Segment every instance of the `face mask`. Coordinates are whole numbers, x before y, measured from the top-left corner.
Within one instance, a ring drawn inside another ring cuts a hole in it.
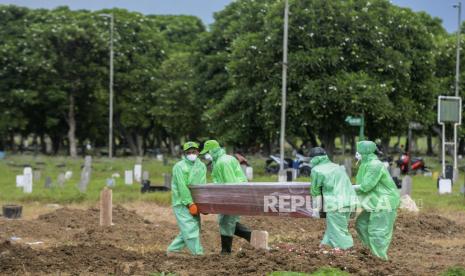
[[[186,155],[186,158],[191,161],[193,162],[197,159],[197,155],[195,154],[188,154],[190,155]]]
[[[212,160],[212,156],[211,155],[207,153],[208,154],[205,154],[204,158],[207,160],[211,161]]]
[[[362,159],[362,155],[358,152],[356,152],[355,157],[356,160],[359,161]]]

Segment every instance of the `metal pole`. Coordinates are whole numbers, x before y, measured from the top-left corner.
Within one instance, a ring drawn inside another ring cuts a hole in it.
[[[461,37],[461,1],[459,1],[457,5],[453,5],[458,9],[458,22],[457,39],[456,60],[456,67],[455,88],[455,96],[457,97],[459,96],[459,92],[460,70],[460,59]],[[454,182],[456,179],[456,174],[458,173],[457,154],[457,126],[455,123],[454,128]]]
[[[110,19],[111,19],[110,34],[110,72],[109,89],[110,93],[109,98],[109,154],[109,158],[113,158],[113,81],[114,75],[113,77],[114,72],[113,63],[113,42],[114,20],[114,16],[115,15],[111,14]]]
[[[281,122],[280,145],[280,159],[281,157],[280,169],[281,173],[284,169],[284,149],[285,137],[286,103],[287,78],[288,54],[288,19],[289,7],[288,0],[285,0],[284,24],[283,46],[283,50],[282,85],[282,92],[281,115]]]
[[[459,75],[460,69],[460,50],[461,38],[460,40],[461,34],[461,2],[459,1],[457,5],[453,6],[458,9],[458,21],[457,40],[456,59],[456,69],[455,88],[455,96],[459,97],[459,83],[460,73]]]

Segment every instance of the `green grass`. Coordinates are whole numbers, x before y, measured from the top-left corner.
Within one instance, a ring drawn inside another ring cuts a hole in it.
[[[94,158],[92,177],[86,193],[80,193],[77,188],[80,178],[81,166],[84,162],[82,158],[75,159],[63,157],[58,157],[14,155],[0,161],[0,203],[33,202],[66,204],[67,203],[97,202],[102,189],[106,184],[106,179],[115,173],[119,173],[121,177],[116,179],[116,185],[113,189],[113,199],[115,203],[120,203],[138,201],[148,201],[166,205],[170,204],[170,192],[161,192],[144,194],[140,194],[140,184],[135,183],[131,186],[124,185],[124,170],[132,169],[135,163],[135,158],[116,158],[112,160],[105,158]],[[426,209],[437,209],[454,211],[465,210],[465,197],[459,193],[463,180],[453,187],[454,193],[450,195],[437,195],[437,180],[430,177],[418,175],[413,177],[413,192],[412,196],[420,207]],[[28,164],[41,171],[41,178],[39,182],[34,182],[33,192],[29,194],[23,193],[22,189],[15,186],[16,174],[22,174],[23,164]],[[162,162],[149,158],[144,158],[143,169],[149,171],[152,184],[163,185],[163,173],[169,173],[177,159],[170,159],[166,167]],[[265,160],[257,157],[250,157],[250,161],[254,168],[254,182],[272,182],[277,181],[277,176],[264,174]],[[46,176],[52,177],[52,182],[56,182],[58,174],[68,170],[73,171],[73,177],[65,183],[64,187],[56,187],[49,189],[44,188]],[[437,158],[427,158],[425,163],[435,171],[440,171],[440,165]],[[309,182],[309,178],[300,178],[296,181]],[[345,157],[337,156],[336,160],[340,161]],[[65,165],[64,167],[56,167],[60,164]]]
[[[451,267],[444,272],[439,275],[441,276],[465,276],[465,268],[461,267]]]

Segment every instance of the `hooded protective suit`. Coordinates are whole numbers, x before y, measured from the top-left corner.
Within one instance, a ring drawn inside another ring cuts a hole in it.
[[[192,197],[188,186],[196,184],[206,184],[206,166],[198,159],[191,161],[185,157],[173,167],[173,174],[171,190],[172,196],[172,205],[180,232],[167,249],[168,252],[180,252],[186,245],[192,254],[197,255],[203,255],[204,251],[200,243],[200,215],[194,216],[189,212],[188,206],[193,203]]]
[[[357,197],[355,193],[350,180],[346,173],[344,168],[330,161],[327,155],[313,157],[311,161],[312,166],[311,179],[312,179],[311,192],[312,197],[323,195],[323,207],[326,214],[326,230],[321,244],[325,244],[334,248],[347,249],[353,247],[353,240],[348,228],[348,224],[351,211],[355,211],[357,204]]]
[[[356,178],[356,183],[361,186],[357,192],[363,210],[356,220],[356,229],[360,239],[365,246],[369,247],[372,253],[382,259],[387,260],[387,252],[392,238],[392,234],[400,199],[399,193],[395,184],[386,168],[375,154],[376,144],[370,141],[362,141],[357,143],[357,151],[362,155],[362,160]]]
[[[247,179],[238,161],[232,156],[226,154],[223,148],[216,148],[209,151],[212,157],[213,161],[213,168],[212,175],[214,183],[222,184],[233,183],[238,183],[247,182]],[[220,232],[222,236],[226,236],[230,237],[234,235],[236,227],[236,223],[238,223],[240,219],[240,216],[224,215],[219,215],[218,220],[220,228]]]

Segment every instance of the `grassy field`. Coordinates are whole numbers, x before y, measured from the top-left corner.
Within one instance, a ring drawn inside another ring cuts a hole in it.
[[[136,183],[130,186],[124,184],[124,171],[132,169],[136,161],[135,158],[116,158],[112,160],[105,158],[94,158],[93,163],[93,170],[90,184],[86,193],[80,193],[77,187],[80,177],[80,173],[84,160],[61,157],[14,155],[0,161],[0,172],[2,176],[0,180],[0,203],[32,202],[65,204],[70,203],[92,203],[98,201],[100,191],[106,184],[106,179],[117,173],[122,177],[116,178],[116,185],[113,189],[114,203],[121,203],[135,201],[151,201],[166,205],[170,203],[170,192],[163,192],[140,194],[140,184]],[[418,175],[413,177],[413,197],[421,208],[430,209],[440,209],[453,211],[460,210],[465,210],[465,197],[459,192],[463,181],[454,186],[454,193],[450,195],[437,195],[436,180],[431,177]],[[149,172],[152,185],[163,185],[163,173],[169,173],[176,159],[169,159],[167,166],[161,162],[151,158],[145,158],[143,162],[143,170]],[[34,182],[32,194],[26,194],[15,185],[16,175],[22,174],[23,166],[27,164],[42,172],[40,180]],[[277,176],[264,174],[264,159],[251,157],[250,160],[254,168],[254,182],[277,181]],[[65,183],[64,187],[58,187],[56,183],[58,174],[73,171],[73,177]],[[436,159],[428,158],[426,162],[434,171],[439,171],[440,165]],[[44,188],[46,176],[51,177],[54,186],[49,189]],[[297,181],[310,181],[305,178],[301,178]],[[339,156],[335,160],[341,160],[344,158]]]

